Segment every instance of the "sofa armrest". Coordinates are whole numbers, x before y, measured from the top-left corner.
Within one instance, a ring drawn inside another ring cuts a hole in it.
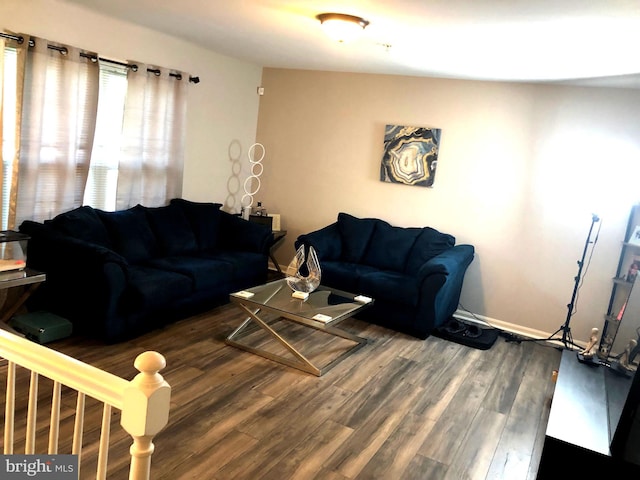
[[[426,262],[420,269],[418,273],[421,283],[420,305],[418,307],[421,322],[419,336],[425,338],[433,329],[442,325],[457,309],[466,271],[474,257],[474,247],[470,245],[456,245]]]
[[[74,238],[60,233],[45,225],[27,220],[19,228],[20,232],[30,235],[27,254],[27,262],[28,266],[37,270],[45,271],[55,268],[66,268],[71,271],[103,265],[104,263],[111,262],[126,268],[128,264],[127,260],[119,254],[103,246]]]
[[[424,278],[429,275],[439,273],[449,275],[456,275],[460,273],[464,274],[468,266],[474,258],[474,246],[462,244],[456,245],[425,262],[419,270],[417,276],[420,278]]]
[[[265,225],[245,220],[238,216],[230,214],[220,210],[221,217],[220,230],[218,240],[218,246],[225,249],[229,249],[259,253],[268,255],[270,247],[273,245],[274,239],[272,229]]]
[[[296,251],[301,245],[305,245],[306,250],[309,246],[313,246],[320,261],[327,260],[336,260],[341,257],[342,247],[342,241],[337,222],[307,234],[300,235],[294,243]]]
[[[74,323],[74,330],[83,331],[83,326],[78,322],[100,324],[102,319],[114,316],[127,283],[128,273],[128,262],[120,255],[105,247],[61,234],[48,226],[30,221],[25,221],[20,227],[21,232],[30,235],[27,253],[27,266],[46,273],[47,279],[34,296],[32,303],[39,308],[44,308],[69,319]]]

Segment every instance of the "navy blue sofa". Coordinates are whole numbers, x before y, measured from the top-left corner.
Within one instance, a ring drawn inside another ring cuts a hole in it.
[[[27,266],[47,273],[47,280],[31,298],[30,309],[43,309],[69,319],[74,324],[74,332],[113,342],[136,336],[171,322],[206,310],[227,302],[229,293],[266,282],[268,270],[268,251],[273,239],[271,228],[250,222],[220,210],[221,204],[192,202],[182,199],[173,199],[167,206],[152,208],[139,205],[123,211],[107,212],[84,206],[62,214],[44,222],[24,221],[18,229],[29,236]]]
[[[455,245],[455,238],[431,228],[409,228],[395,227],[380,219],[368,218],[360,219],[345,213],[340,213],[336,222],[319,230],[298,237],[295,243],[296,250],[300,245],[313,246],[317,253],[321,268],[321,283],[326,286],[371,297],[375,300],[372,307],[364,310],[356,317],[409,335],[424,339],[436,328],[442,325],[457,309],[465,273],[474,256],[474,247],[470,245]]]

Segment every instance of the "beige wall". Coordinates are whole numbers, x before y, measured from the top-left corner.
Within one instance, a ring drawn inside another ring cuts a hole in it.
[[[593,212],[603,217],[601,233],[578,298],[578,310],[570,323],[575,339],[587,339],[592,326],[602,327],[622,239],[631,205],[640,198],[635,182],[640,150],[640,91],[464,81],[391,76],[286,70],[265,68],[263,75],[265,94],[260,103],[257,140],[266,146],[262,187],[256,199],[263,201],[269,212],[281,213],[283,227],[290,232],[276,254],[280,264],[286,264],[294,253],[293,242],[297,236],[333,222],[341,210],[357,216],[376,216],[400,226],[430,226],[456,236],[458,243],[472,243],[478,253],[467,274],[461,300],[464,307],[495,322],[512,324],[532,334],[550,334],[564,323]],[[442,140],[434,188],[412,187],[379,182],[379,171],[384,127],[385,123],[442,128]]]
[[[216,201],[227,204],[231,209],[238,209],[241,195],[230,195],[229,191],[242,192],[241,183],[249,170],[245,152],[254,141],[259,101],[256,91],[261,79],[261,67],[226,57],[173,37],[90,11],[81,7],[56,0],[1,0],[0,5],[0,29],[34,35],[96,52],[104,57],[119,60],[131,60],[185,71],[200,77],[201,83],[190,86],[187,113],[187,133],[183,197],[200,201]],[[242,163],[234,166],[229,157],[240,157]]]

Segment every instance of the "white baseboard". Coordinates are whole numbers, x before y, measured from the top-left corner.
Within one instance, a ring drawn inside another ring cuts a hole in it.
[[[464,321],[486,326],[488,325],[513,334],[528,338],[543,339],[550,337],[551,333],[518,325],[492,318],[470,313],[470,312],[458,309],[454,314],[455,317]],[[563,346],[562,342],[554,339],[548,343],[559,346]],[[575,344],[585,347],[586,343],[584,342],[574,340]],[[561,339],[561,335],[556,335],[557,339]]]

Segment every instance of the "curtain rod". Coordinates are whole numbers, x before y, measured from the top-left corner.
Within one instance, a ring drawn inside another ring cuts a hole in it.
[[[135,72],[139,69],[138,65],[126,63],[102,57],[92,54],[80,52],[81,57],[90,59],[93,62],[101,61],[129,68]],[[20,44],[24,43],[24,37],[4,33],[0,31],[0,37],[7,38],[16,41]],[[65,56],[68,52],[67,48],[48,44],[48,48],[59,52]],[[199,76],[189,76],[189,82],[196,84],[200,82]],[[147,68],[147,72],[154,73],[157,77],[162,72],[158,69]],[[169,73],[169,76],[175,77],[178,81],[182,79],[182,75],[179,73]],[[28,44],[32,47],[35,46],[35,42],[30,39]]]

